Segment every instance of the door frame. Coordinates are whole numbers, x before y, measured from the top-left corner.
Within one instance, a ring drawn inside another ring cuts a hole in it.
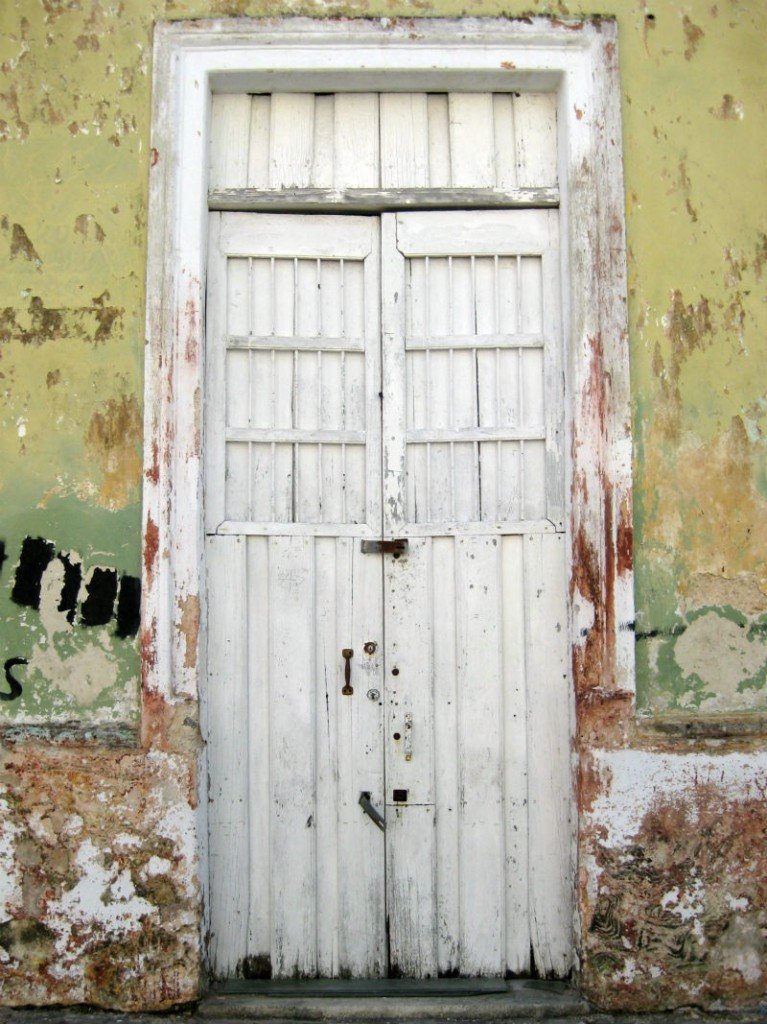
[[[207,160],[212,92],[391,90],[414,91],[552,91],[557,93],[565,392],[565,450],[571,452],[565,480],[572,680],[570,710],[575,748],[572,797],[576,807],[589,796],[584,785],[590,732],[606,714],[628,722],[635,711],[629,360],[626,301],[626,268],[617,25],[613,20],[506,19],[322,20],[289,18],[158,23],[155,27],[146,323],[142,642],[142,694],[146,712],[156,703],[203,705],[206,664],[203,522],[202,414],[207,217]],[[205,800],[198,800],[197,838],[203,906],[207,884]],[[207,769],[203,745],[199,763],[199,792],[204,794]],[[150,713],[145,714],[144,744],[151,745]]]

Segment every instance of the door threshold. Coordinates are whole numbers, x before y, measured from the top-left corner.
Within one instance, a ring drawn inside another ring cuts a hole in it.
[[[200,1002],[198,1012],[201,1017],[239,1019],[369,1021],[396,1019],[424,1020],[440,1018],[482,1020],[521,1018],[529,1019],[576,1016],[588,1011],[588,1005],[577,992],[564,983],[526,979],[407,979],[250,981],[238,980],[213,984],[207,997]]]

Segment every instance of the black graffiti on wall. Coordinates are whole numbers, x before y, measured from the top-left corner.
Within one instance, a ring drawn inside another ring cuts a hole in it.
[[[84,575],[82,563],[69,553],[57,551],[55,545],[45,538],[26,536],[22,544],[11,592],[11,601],[20,606],[40,610],[44,574],[54,560],[58,559],[64,569],[57,610],[64,613],[69,624],[90,627],[107,625],[114,619],[116,637],[123,638],[135,637],[140,625],[140,607],[141,585],[139,578],[126,574],[120,574],[112,568],[94,567],[83,586]],[[22,694],[22,686],[11,671],[17,666],[28,664],[27,658],[13,657],[4,661],[4,675],[9,690],[0,692],[0,701],[13,701]],[[0,573],[7,558],[5,541],[0,541]]]
[[[63,552],[57,552],[53,543],[43,538],[27,536],[23,542],[10,599],[17,604],[39,610],[43,577],[48,566],[56,559],[60,560],[64,571],[57,609],[65,614],[71,625],[76,622],[78,601],[83,583],[82,563]],[[79,624],[88,627],[106,625],[114,618],[116,625],[115,635],[121,638],[131,637],[137,633],[140,622],[140,579],[126,574],[120,575],[115,569],[95,567],[85,585],[85,595],[80,604]]]

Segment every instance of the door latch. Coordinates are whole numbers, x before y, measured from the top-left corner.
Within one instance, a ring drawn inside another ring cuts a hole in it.
[[[376,825],[381,831],[385,831],[386,826],[384,817],[380,813],[371,803],[371,793],[364,791],[360,793],[359,804],[365,813]]]
[[[344,648],[341,652],[345,662],[344,669],[344,678],[345,682],[341,692],[344,695],[352,695],[354,691],[351,682],[351,659],[354,653],[352,649]]]
[[[399,558],[402,554],[406,554],[408,549],[408,540],[404,538],[398,538],[387,540],[362,540],[361,545],[361,551],[365,554],[392,554],[395,558]]]

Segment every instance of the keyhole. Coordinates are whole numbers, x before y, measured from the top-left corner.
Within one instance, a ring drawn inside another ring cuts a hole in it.
[[[392,670],[392,675],[397,676],[398,676],[400,671],[398,667],[394,667]]]

